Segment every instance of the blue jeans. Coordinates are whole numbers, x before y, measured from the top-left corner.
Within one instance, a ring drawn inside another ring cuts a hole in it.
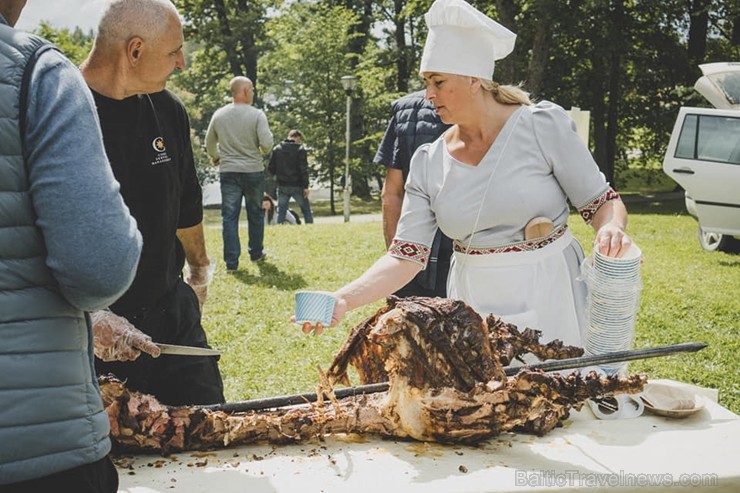
[[[277,191],[278,197],[278,215],[277,220],[278,224],[284,223],[287,211],[288,211],[288,204],[291,197],[294,199],[299,206],[303,214],[305,223],[309,224],[313,223],[313,217],[309,201],[303,194],[304,189],[302,187],[278,185]]]
[[[227,269],[237,269],[241,252],[238,227],[242,198],[244,199],[248,223],[248,249],[251,260],[258,260],[263,254],[264,224],[264,214],[261,206],[265,188],[265,172],[242,173],[226,172],[220,174],[220,184],[222,204],[221,208],[223,228],[224,259]]]

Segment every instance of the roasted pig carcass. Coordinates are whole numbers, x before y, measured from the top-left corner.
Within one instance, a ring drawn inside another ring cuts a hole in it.
[[[100,385],[111,422],[111,436],[120,449],[163,452],[214,448],[263,441],[275,443],[297,442],[334,433],[360,433],[451,443],[474,443],[512,429],[543,435],[566,419],[571,408],[579,409],[587,399],[641,391],[646,380],[644,376],[599,378],[595,373],[583,375],[576,371],[563,375],[523,369],[513,377],[506,377],[504,367],[529,352],[543,359],[559,359],[581,356],[581,348],[564,346],[558,341],[540,345],[538,330],[520,330],[491,315],[485,321],[464,302],[438,298],[390,298],[383,308],[354,329],[319,385],[319,402],[282,408],[231,414],[205,407],[169,407],[161,405],[152,397],[128,391],[120,381],[101,377]],[[363,384],[388,380],[388,392],[337,399],[333,397],[331,386],[337,383],[349,384],[348,365],[354,366]]]
[[[395,436],[408,436],[418,440],[448,442],[475,442],[514,428],[543,435],[567,418],[570,407],[580,408],[587,399],[622,393],[641,392],[646,378],[637,375],[622,379],[616,376],[601,380],[595,374],[583,376],[577,371],[566,376],[523,370],[514,377],[507,378],[502,367],[530,352],[543,360],[572,358],[584,354],[581,348],[565,346],[558,340],[543,344],[539,342],[541,332],[528,328],[522,331],[490,314],[484,322],[476,312],[462,301],[437,298],[390,298],[386,306],[354,329],[328,371],[331,381],[348,384],[347,365],[354,365],[363,384],[387,379],[390,383],[382,414],[391,421]]]

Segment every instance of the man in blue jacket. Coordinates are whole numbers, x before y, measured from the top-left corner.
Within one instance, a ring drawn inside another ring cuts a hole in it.
[[[405,181],[409,171],[410,161],[415,150],[423,144],[433,142],[449,127],[442,123],[432,104],[424,98],[424,90],[405,95],[392,103],[392,116],[375,157],[374,162],[384,165],[387,169],[382,194],[382,211],[384,235],[387,247],[391,245],[400,216],[404,194]],[[438,230],[435,236],[428,265],[412,281],[395,293],[399,297],[413,296],[446,297],[446,284],[452,251],[452,241]]]
[[[86,312],[108,306],[126,290],[134,276],[143,241],[122,199],[106,158],[93,100],[77,68],[44,40],[13,28],[25,4],[25,0],[0,0],[0,181],[0,411],[0,492],[68,491],[114,493],[119,479],[110,458],[109,419],[103,406],[93,367],[93,352],[112,358],[136,358],[141,350],[158,354],[150,339],[135,329],[94,334]]]

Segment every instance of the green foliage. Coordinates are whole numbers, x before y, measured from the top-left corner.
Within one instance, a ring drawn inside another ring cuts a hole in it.
[[[344,163],[344,95],[338,81],[342,75],[355,74],[361,82],[353,97],[351,170],[356,193],[369,196],[367,182],[379,178],[383,171],[371,162],[389,117],[389,102],[403,93],[420,88],[417,65],[426,34],[423,16],[432,0],[395,1],[255,0],[174,0],[184,19],[188,69],[172,78],[170,86],[186,99],[196,140],[202,139],[213,111],[228,100],[227,82],[235,75],[244,74],[256,81],[256,107],[265,108],[276,138],[282,138],[290,127],[298,126],[307,132],[316,177],[337,180]],[[502,83],[524,83],[537,99],[549,99],[566,108],[577,106],[591,112],[591,148],[598,163],[609,174],[614,171],[614,183],[620,187],[634,179],[630,170],[637,166],[649,171],[648,188],[661,176],[658,170],[678,108],[683,105],[707,105],[692,87],[699,74],[697,63],[737,60],[740,55],[736,24],[740,22],[735,2],[710,0],[706,18],[690,9],[701,3],[672,0],[657,2],[626,2],[615,0],[504,0],[495,2],[471,1],[481,10],[498,19],[518,34],[515,52],[497,63],[496,78]],[[91,34],[52,28],[43,23],[38,32],[56,43],[76,63],[83,61],[91,45]],[[707,30],[703,39],[692,39],[692,23]]]
[[[281,2],[272,0],[175,0],[175,4],[183,14],[186,38],[199,42],[198,50],[204,55],[200,61],[215,70],[205,72],[209,77],[210,82],[214,83],[223,78],[230,78],[237,75],[247,75],[258,86],[256,68],[258,53],[256,44],[263,36],[263,27],[269,10],[279,7]],[[214,59],[226,62],[218,66],[210,64]]]
[[[196,50],[188,56],[188,69],[171,77],[169,87],[179,94],[186,104],[191,121],[191,125],[196,134],[204,137],[211,117],[216,109],[231,101],[231,97],[228,85],[233,76],[221,73],[222,68],[225,64],[225,57],[223,53],[212,55],[200,50]]]
[[[353,54],[348,50],[353,28],[359,21],[356,15],[343,7],[329,7],[322,4],[301,3],[295,2],[265,24],[265,32],[272,48],[260,60],[260,77],[263,82],[263,92],[273,134],[281,137],[287,135],[290,128],[299,128],[304,135],[304,141],[311,151],[309,157],[312,177],[331,184],[336,183],[343,169],[345,142],[345,95],[341,85],[341,77],[353,73]]]
[[[227,399],[231,401],[312,391],[319,382],[317,365],[326,370],[351,329],[376,310],[380,302],[355,310],[337,327],[328,329],[320,336],[306,336],[289,319],[293,311],[295,290],[334,290],[358,276],[384,252],[382,222],[317,223],[312,225],[267,227],[265,241],[269,257],[262,263],[243,262],[236,274],[227,274],[219,257],[222,248],[219,211],[208,210],[206,236],[209,252],[220,260],[204,311],[203,323],[213,346],[225,351],[220,363],[225,382]],[[740,321],[740,297],[736,294],[740,283],[740,256],[702,251],[698,243],[696,221],[683,213],[682,199],[664,203],[646,202],[630,204],[630,233],[643,250],[641,306],[638,315],[634,347],[638,348],[692,341],[705,342],[710,346],[699,353],[631,362],[629,371],[646,373],[650,379],[668,378],[719,389],[720,403],[736,413],[740,412]],[[589,254],[593,231],[574,214],[568,223]],[[239,230],[246,245],[245,226]]]
[[[213,165],[205,149],[205,130],[199,132],[193,122],[197,122],[201,115],[196,110],[189,114],[191,125],[190,131],[191,141],[198,180],[203,185],[217,180],[218,170],[217,166]],[[193,94],[186,91],[176,84],[170,84],[169,89],[173,91],[183,102],[188,107],[197,107],[192,103],[195,98]]]
[[[34,32],[38,35],[46,39],[55,44],[66,57],[75,65],[79,65],[86,59],[87,55],[92,47],[94,37],[92,32],[85,33],[79,28],[72,30],[65,28],[57,29],[53,27],[46,21],[42,21],[39,27]]]

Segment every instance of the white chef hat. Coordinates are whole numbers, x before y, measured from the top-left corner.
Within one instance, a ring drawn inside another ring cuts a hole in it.
[[[425,20],[428,27],[428,33],[420,64],[420,74],[424,72],[438,72],[477,77],[488,80],[492,79],[495,61],[503,58],[513,51],[516,37],[514,33],[485,15],[463,0],[436,0],[425,15]]]

